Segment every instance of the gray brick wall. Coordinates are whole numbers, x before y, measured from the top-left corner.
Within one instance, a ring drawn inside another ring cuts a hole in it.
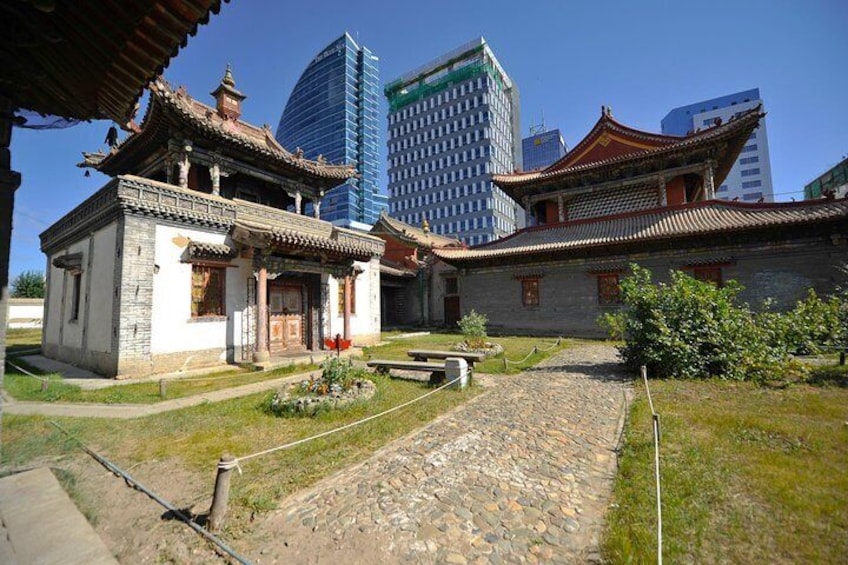
[[[848,264],[848,246],[834,244],[827,238],[781,244],[722,247],[648,253],[636,255],[542,263],[517,267],[474,268],[461,271],[460,282],[461,310],[464,315],[473,309],[489,316],[491,332],[597,337],[605,336],[595,322],[602,313],[616,311],[616,306],[603,306],[598,303],[597,275],[599,271],[624,268],[633,261],[652,271],[654,281],[668,282],[670,270],[700,261],[709,262],[730,259],[729,264],[722,269],[723,280],[735,279],[745,287],[739,298],[756,308],[767,298],[774,299],[776,309],[789,309],[812,288],[821,295],[833,292],[836,286],[845,282],[837,267]],[[536,306],[522,306],[520,276],[533,273],[541,274],[539,286],[540,304]]]
[[[119,241],[123,242],[116,268],[121,274],[116,284],[119,298],[115,307],[116,318],[113,322],[117,340],[117,349],[112,349],[119,352],[118,373],[148,373],[153,371],[153,362],[151,356],[151,335],[155,233],[155,222],[151,219],[134,216],[124,216],[123,221],[123,230],[119,232]]]

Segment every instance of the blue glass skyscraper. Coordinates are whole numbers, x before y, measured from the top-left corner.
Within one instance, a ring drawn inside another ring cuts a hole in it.
[[[559,129],[536,133],[522,140],[524,170],[528,171],[545,168],[557,161],[565,155],[567,148]]]
[[[284,147],[291,151],[298,147],[302,149],[306,158],[315,159],[320,155],[331,163],[356,163],[359,177],[331,191],[321,200],[320,218],[341,226],[365,228],[376,221],[381,211],[387,207],[387,196],[379,189],[378,150],[379,137],[378,110],[378,58],[366,48],[358,44],[346,33],[315,56],[296,83],[284,110],[277,129],[276,138]]]

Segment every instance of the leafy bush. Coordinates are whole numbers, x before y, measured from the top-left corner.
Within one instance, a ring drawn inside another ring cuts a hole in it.
[[[329,389],[333,389],[335,385],[345,390],[349,388],[352,381],[358,378],[363,378],[368,374],[365,369],[354,367],[351,359],[345,359],[335,356],[330,356],[325,359],[322,364],[322,373],[321,380]]]
[[[810,289],[805,299],[798,302],[793,310],[782,314],[767,312],[760,315],[760,323],[770,335],[775,345],[784,347],[791,352],[801,354],[820,353],[823,348],[830,350],[835,346],[844,346],[848,340],[848,303],[843,296],[838,295],[825,299],[818,297],[814,290]]]
[[[13,279],[11,283],[11,296],[15,298],[44,298],[45,292],[45,283],[43,273],[39,271],[29,270],[23,272]]]
[[[463,335],[469,346],[473,348],[480,348],[484,346],[487,337],[486,326],[488,322],[488,317],[484,314],[477,313],[474,309],[463,317],[458,324]]]
[[[671,271],[671,284],[653,284],[648,270],[632,265],[633,274],[622,281],[621,290],[624,309],[616,315],[609,315],[598,321],[604,326],[623,333],[627,342],[619,349],[626,363],[633,368],[646,364],[651,376],[690,378],[718,377],[735,380],[750,379],[761,381],[787,378],[803,371],[799,364],[788,363],[787,327],[795,327],[782,319],[783,315],[770,312],[757,316],[745,305],[736,304],[742,287],[732,280],[720,288],[710,283],[699,281],[679,271]],[[801,320],[805,312],[793,312],[794,319]],[[818,311],[819,305],[807,306]]]

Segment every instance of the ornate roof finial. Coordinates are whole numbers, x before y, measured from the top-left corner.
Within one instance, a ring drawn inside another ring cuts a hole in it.
[[[428,221],[425,216],[422,222],[422,229],[424,233],[430,233],[430,226]]]
[[[227,62],[225,73],[222,79],[222,84],[229,86],[233,88],[235,87],[235,83],[232,74],[231,69],[231,65]]]

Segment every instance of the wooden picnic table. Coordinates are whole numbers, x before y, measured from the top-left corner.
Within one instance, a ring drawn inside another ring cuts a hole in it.
[[[366,366],[376,369],[379,373],[388,374],[390,369],[394,369],[412,371],[421,371],[430,373],[430,383],[435,384],[441,382],[446,378],[445,373],[445,364],[432,362],[419,361],[395,360],[373,359],[366,362]]]
[[[413,357],[416,361],[423,362],[432,359],[460,358],[465,360],[472,369],[475,362],[481,362],[485,360],[485,354],[481,353],[432,350],[414,349],[407,352],[408,356]]]

